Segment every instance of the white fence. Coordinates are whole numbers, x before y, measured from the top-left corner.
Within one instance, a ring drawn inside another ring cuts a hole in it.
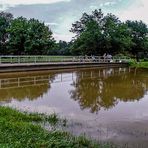
[[[117,63],[128,62],[132,59],[125,57],[118,58],[114,57],[110,58],[99,56],[0,56],[0,64],[12,64],[29,63],[53,63],[68,62],[89,63],[89,62],[94,63],[106,63],[113,62]]]

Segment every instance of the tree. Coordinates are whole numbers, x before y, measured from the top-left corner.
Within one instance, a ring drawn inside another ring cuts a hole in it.
[[[8,40],[8,35],[7,30],[13,18],[13,15],[10,13],[0,12],[0,54],[7,54],[7,50],[6,47]]]
[[[91,15],[89,15],[86,13],[83,14],[81,19],[72,24],[72,27],[70,31],[76,34],[74,41],[73,39],[73,44],[71,47],[72,53],[76,55],[76,54],[81,55],[92,55],[97,54],[98,56],[101,52],[101,49],[100,49],[102,41],[103,41],[102,30],[102,26],[103,14],[100,8],[99,10],[97,10],[93,11]]]
[[[47,26],[46,27],[44,23],[39,22],[39,21],[34,19],[30,19],[28,22],[28,27],[27,38],[25,44],[25,53],[30,54],[45,55],[49,54],[50,51],[50,49],[51,51],[55,44],[55,41],[53,37],[52,36],[52,32]]]
[[[131,32],[131,35],[133,43],[134,43],[132,47],[130,52],[134,55],[137,56],[138,56],[139,53],[143,52],[143,53],[147,52],[148,54],[148,29],[146,24],[141,21],[132,21],[128,20],[127,22],[126,20],[126,23],[128,26]]]
[[[81,19],[73,24],[72,25],[71,32],[72,32],[76,34],[72,47],[71,47],[74,54],[79,54],[86,55],[84,54],[91,55],[101,55],[105,53],[115,54],[122,53],[126,53],[131,47],[133,43],[132,44],[132,39],[130,35],[130,31],[127,25],[127,24],[121,22],[116,16],[111,14],[106,14],[108,15],[104,16],[101,10],[94,10],[91,15],[89,15],[85,13],[83,14]]]
[[[25,52],[25,44],[27,36],[28,26],[28,22],[26,18],[20,17],[18,18],[17,18],[13,20],[12,21],[10,26],[8,30],[9,36],[9,42],[8,44],[9,54],[20,55],[24,54]]]
[[[104,43],[102,47],[104,47],[104,52],[110,53],[112,54],[125,53],[129,51],[130,49],[133,43],[132,44],[132,39],[130,33],[131,33],[127,25],[126,24],[121,22],[116,16],[111,14],[107,14],[103,19],[103,23],[104,23],[103,27],[104,37]]]
[[[88,13],[83,13],[83,14],[80,20],[75,22],[75,23],[72,24],[72,28],[71,28],[70,32],[72,32],[76,34],[76,37],[79,37],[81,34],[82,33],[85,31],[88,26],[87,26],[89,22],[97,22],[97,23],[100,27],[102,26],[103,14],[101,9],[93,11],[91,15],[86,14]]]
[[[71,52],[75,54],[86,55],[94,55],[94,54],[96,55],[100,53],[101,52],[100,49],[101,44],[102,40],[102,35],[101,30],[98,25],[96,21],[92,20],[86,23],[88,24],[85,25],[85,29],[77,39],[75,40],[73,45],[71,49],[73,51]]]
[[[1,54],[22,55],[27,54],[33,55],[34,54],[40,55],[49,54],[52,49],[55,45],[55,41],[53,37],[52,36],[52,31],[43,23],[38,20],[34,19],[27,20],[26,18],[22,17],[17,18],[13,19],[13,15],[10,13],[0,12],[0,54]]]
[[[9,36],[9,52],[10,54],[21,55],[27,54],[32,55],[34,54],[39,55],[44,55],[49,53],[49,49],[50,51],[54,46],[55,42],[52,36],[52,32],[51,31],[45,24],[40,22],[37,20],[33,19],[27,20],[26,18],[20,17],[15,19],[14,19],[11,24],[11,25],[8,30]]]
[[[69,42],[64,41],[60,40],[57,44],[56,42],[56,46],[51,50],[50,49],[50,54],[53,55],[71,55],[70,48],[71,43]]]

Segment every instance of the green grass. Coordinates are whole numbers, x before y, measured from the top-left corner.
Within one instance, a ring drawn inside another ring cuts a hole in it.
[[[130,63],[131,68],[132,67],[139,68],[148,68],[148,62],[134,62],[134,61]]]
[[[3,148],[108,148],[113,147],[106,144],[97,144],[97,143],[87,139],[83,136],[79,137],[75,137],[70,134],[66,132],[54,130],[50,131],[45,130],[39,123],[45,122],[49,122],[51,124],[56,124],[61,120],[59,119],[58,119],[57,115],[54,114],[50,116],[34,114],[22,113],[16,110],[11,109],[7,107],[0,107],[0,147]],[[63,122],[65,123],[65,119]]]

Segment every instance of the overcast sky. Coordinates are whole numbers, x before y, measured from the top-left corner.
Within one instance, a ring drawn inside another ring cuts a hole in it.
[[[72,23],[80,18],[83,12],[88,12],[89,14],[92,10],[101,8],[105,13],[112,13],[118,16],[123,21],[128,19],[133,20],[142,20],[146,23],[148,24],[148,14],[147,16],[148,8],[148,0],[0,0],[0,10],[3,11],[11,12],[15,17],[22,16],[29,18],[36,18],[42,21],[43,21],[51,27],[55,37],[58,41],[60,39],[69,41],[73,35],[69,32]]]

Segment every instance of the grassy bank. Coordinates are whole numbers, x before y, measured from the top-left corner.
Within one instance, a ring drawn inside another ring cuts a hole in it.
[[[131,67],[138,68],[148,68],[148,62],[131,62],[130,65]]]
[[[45,130],[41,125],[46,122],[53,125],[58,124],[56,123],[60,121],[60,119],[58,119],[56,115],[47,116],[43,115],[33,114],[22,113],[12,109],[5,107],[0,107],[0,147],[5,148],[11,147],[16,148],[14,147],[23,148],[31,148],[82,148],[108,148],[112,146],[104,145],[100,145],[90,140],[89,140],[84,137],[75,137],[70,134],[66,132],[53,130],[49,131]],[[61,123],[66,123],[63,119]]]

